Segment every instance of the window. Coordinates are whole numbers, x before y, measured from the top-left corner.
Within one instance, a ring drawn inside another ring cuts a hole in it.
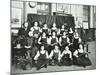
[[[89,11],[89,6],[85,6],[87,5],[83,6],[83,20],[84,22],[88,22],[88,18],[89,14],[88,15]]]

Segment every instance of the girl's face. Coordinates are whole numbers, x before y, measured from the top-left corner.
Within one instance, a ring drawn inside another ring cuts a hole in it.
[[[75,37],[78,37],[78,33],[77,34],[76,32]]]
[[[47,24],[44,24],[44,27],[47,27]]]
[[[56,27],[56,24],[54,22],[53,27]]]
[[[69,50],[69,48],[70,47],[66,46],[65,50]]]
[[[44,50],[44,46],[41,46],[41,50]]]
[[[70,28],[70,31],[72,31],[72,28]]]
[[[24,24],[25,28],[27,28],[28,27],[28,23],[27,22]]]
[[[34,26],[38,26],[38,22],[36,22],[35,21]]]
[[[65,37],[66,33],[66,32],[64,32],[63,34]]]
[[[52,33],[54,37],[56,34],[55,32]]]
[[[58,50],[58,46],[55,46],[55,50]]]
[[[45,33],[42,34],[44,38],[46,35]]]
[[[66,26],[62,25],[62,29],[66,28],[64,27]]]
[[[83,45],[78,46],[80,47],[80,49],[84,48],[81,46]]]

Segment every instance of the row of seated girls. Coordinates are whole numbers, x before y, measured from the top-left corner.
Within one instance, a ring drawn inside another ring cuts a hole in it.
[[[88,66],[92,64],[88,57],[86,53],[84,52],[83,47],[81,43],[82,42],[76,29],[74,32],[72,28],[66,29],[64,25],[60,26],[62,27],[58,29],[56,26],[55,22],[50,30],[47,24],[44,24],[42,28],[41,29],[38,25],[38,22],[34,22],[34,24],[33,26],[29,28],[28,25],[27,21],[24,25],[25,28],[19,30],[18,37],[14,42],[12,42],[13,49],[12,52],[14,59],[16,58],[16,60],[13,60],[18,64],[20,64],[21,68],[24,69],[35,67],[36,67],[37,70],[39,70],[43,67],[47,68],[48,65],[53,65],[64,66],[68,66],[75,65],[84,67]]]

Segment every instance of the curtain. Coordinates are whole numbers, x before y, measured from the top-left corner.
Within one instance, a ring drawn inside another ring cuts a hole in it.
[[[58,28],[60,28],[64,23],[64,19],[65,21],[64,16],[56,16],[56,23]]]
[[[34,22],[38,21],[36,22],[38,22],[40,27],[42,27],[45,22],[47,24],[49,28],[51,28],[53,23],[55,22],[58,28],[60,28],[62,24],[63,26],[63,24],[68,23],[66,24],[68,28],[69,27],[70,27],[74,28],[75,26],[74,21],[74,17],[70,16],[61,16],[55,15],[57,16],[47,15],[42,15],[32,14],[28,14],[27,19],[28,22],[30,27],[34,25]]]
[[[29,24],[29,28],[30,27],[34,25],[34,22],[38,22],[39,26],[42,27],[42,26],[45,22],[46,18],[46,15],[40,15],[32,14],[28,14],[27,18],[28,16],[28,19],[27,20]]]
[[[46,17],[46,24],[47,24],[49,28],[51,28],[55,20],[54,21],[54,16],[48,15]]]

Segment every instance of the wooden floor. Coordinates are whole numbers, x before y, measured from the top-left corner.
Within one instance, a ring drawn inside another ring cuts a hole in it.
[[[36,68],[32,68],[31,70],[24,70],[17,68],[14,67],[16,66],[12,66],[12,73],[32,73],[45,72],[49,72],[62,71],[67,71],[80,70],[90,70],[91,68],[91,70],[96,68],[96,60],[95,62],[96,58],[96,42],[94,41],[90,42],[88,42],[89,46],[88,45],[89,52],[91,52],[89,55],[90,61],[91,59],[92,65],[91,66],[87,66],[86,68],[75,66],[71,65],[73,66],[59,66],[61,67],[57,66],[48,66],[47,68],[43,68],[39,70],[36,70]]]

